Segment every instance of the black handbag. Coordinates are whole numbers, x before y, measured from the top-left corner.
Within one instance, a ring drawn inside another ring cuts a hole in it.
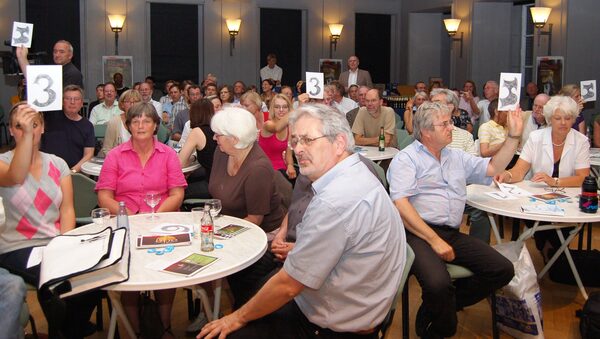
[[[140,334],[143,339],[159,339],[163,336],[165,329],[160,317],[159,306],[157,302],[150,298],[149,292],[140,293],[139,310],[139,318]]]

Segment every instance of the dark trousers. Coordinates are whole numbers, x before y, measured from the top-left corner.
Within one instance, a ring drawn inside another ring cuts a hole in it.
[[[271,277],[274,270],[282,264],[274,258],[273,253],[267,250],[263,256],[255,263],[245,269],[227,277],[227,279],[234,297],[234,309],[238,309],[248,301],[264,284],[267,279]]]
[[[56,338],[83,338],[83,334],[98,299],[100,295],[98,291],[93,291],[62,299],[55,295],[48,288],[37,291],[38,300],[48,323],[49,336],[51,339]],[[24,248],[0,255],[0,266],[8,270],[13,274],[21,276],[25,282],[37,287],[39,283],[40,265],[27,268],[27,262],[32,248]]]
[[[377,338],[377,331],[365,335],[343,332],[335,332],[331,330],[322,328],[310,322],[298,307],[293,299],[278,310],[264,317],[249,323],[244,327],[228,336],[228,338],[235,339],[250,339],[254,338],[261,339],[280,339],[297,338],[302,339],[306,338],[351,339],[373,339]]]
[[[452,281],[446,268],[446,264],[433,250],[427,242],[409,232],[406,232],[407,241],[415,253],[415,258],[412,269],[422,289],[422,306],[432,321],[432,329],[438,334],[445,337],[453,336],[456,332],[457,322],[456,310],[476,303],[491,294],[491,292],[507,284],[512,279],[514,272],[512,263],[487,244],[477,238],[461,233],[456,229],[443,226],[431,226],[434,231],[454,249],[455,259],[450,263],[466,267],[475,274],[471,277]]]

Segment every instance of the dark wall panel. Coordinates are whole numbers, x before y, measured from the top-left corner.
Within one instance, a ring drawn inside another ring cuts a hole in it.
[[[391,16],[379,14],[366,14],[356,13],[355,46],[355,55],[359,57],[360,61],[359,68],[364,69],[369,71],[374,83],[388,83],[390,79],[390,62],[391,24]]]

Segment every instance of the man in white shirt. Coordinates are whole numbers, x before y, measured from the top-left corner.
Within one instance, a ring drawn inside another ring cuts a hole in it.
[[[277,58],[275,54],[271,53],[267,55],[267,65],[260,70],[261,80],[271,79],[276,82],[276,87],[281,87],[281,82],[283,71],[281,67],[277,66]]]
[[[373,85],[369,71],[363,70],[358,68],[360,62],[359,61],[358,57],[353,55],[349,57],[348,62],[348,71],[342,72],[338,80],[346,89],[351,85],[354,84],[361,86],[365,85],[371,88],[373,87]]]
[[[121,111],[116,100],[116,89],[115,85],[111,82],[104,84],[104,101],[100,104],[96,105],[90,114],[89,121],[94,125],[100,125],[105,124],[114,116],[119,115]]]
[[[158,115],[159,113],[159,118],[162,114],[162,104],[152,98],[153,90],[152,86],[147,82],[142,82],[140,85],[140,92],[142,99],[143,102],[147,102],[152,104],[155,108]]]
[[[479,101],[477,104],[480,113],[479,118],[479,127],[484,123],[488,122],[490,119],[490,115],[488,110],[489,104],[491,101],[498,98],[499,91],[499,87],[496,81],[491,80],[487,81],[484,87],[484,99]]]
[[[336,108],[345,114],[358,107],[358,103],[351,99],[344,96],[345,90],[343,86],[337,81],[334,81],[329,84],[332,85],[334,89],[333,97],[332,106]]]

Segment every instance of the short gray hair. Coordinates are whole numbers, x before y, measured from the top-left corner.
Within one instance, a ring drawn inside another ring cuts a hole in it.
[[[256,141],[257,137],[256,119],[253,114],[242,108],[227,106],[217,114],[214,115],[211,121],[211,129],[217,134],[225,136],[231,136],[238,139],[238,143],[233,146],[237,149],[244,149],[252,145]]]
[[[420,91],[415,94],[412,99],[413,99],[413,101],[420,97],[424,99],[425,101],[429,100],[429,97],[426,92],[422,91]]]
[[[575,121],[579,115],[579,111],[577,103],[570,96],[556,95],[558,96],[551,97],[549,101],[544,105],[543,112],[546,121],[548,125],[551,125],[551,119],[553,114],[558,110],[562,112],[566,115],[570,115]]]
[[[455,109],[458,109],[458,106],[459,102],[458,97],[454,91],[447,89],[441,88],[437,88],[432,90],[430,94],[430,98],[431,98],[436,95],[440,94],[444,94],[446,97],[446,102],[447,104],[451,103],[454,105]]]
[[[303,104],[296,110],[291,113],[289,119],[289,123],[292,127],[301,117],[307,116],[321,121],[322,125],[322,133],[331,142],[335,141],[336,136],[340,134],[344,135],[347,143],[345,148],[348,152],[353,153],[355,145],[354,138],[352,132],[345,115],[338,110],[329,106],[321,104]]]
[[[434,119],[442,115],[450,115],[449,108],[445,105],[440,103],[434,102],[425,102],[420,105],[415,114],[413,118],[413,135],[415,139],[421,141],[421,131],[427,129],[431,130],[434,129],[433,122],[434,124]]]

